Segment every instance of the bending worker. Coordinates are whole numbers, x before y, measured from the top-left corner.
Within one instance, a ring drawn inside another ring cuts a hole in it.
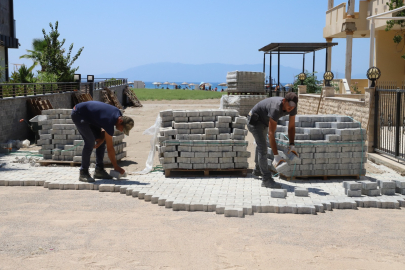
[[[248,116],[248,129],[254,137],[257,144],[255,154],[255,167],[253,174],[257,176],[262,176],[263,182],[261,186],[273,188],[281,188],[280,184],[274,181],[272,174],[268,167],[267,156],[268,153],[266,137],[268,136],[271,148],[274,154],[274,159],[272,163],[275,168],[283,162],[286,162],[278,154],[275,138],[277,123],[280,117],[287,115],[289,115],[289,122],[288,133],[290,144],[288,151],[288,153],[291,151],[298,156],[296,153],[294,145],[295,131],[295,116],[297,113],[298,96],[294,93],[290,92],[284,97],[273,97],[262,100],[253,107]]]
[[[87,102],[79,103],[72,109],[71,117],[73,121],[84,140],[84,147],[82,153],[82,162],[80,172],[79,181],[88,182],[93,182],[95,181],[90,175],[88,170],[90,165],[90,160],[91,154],[94,148],[96,149],[96,166],[94,176],[94,178],[101,179],[111,179],[112,177],[105,171],[103,161],[106,144],[107,148],[108,156],[115,170],[122,174],[126,171],[119,166],[118,167],[113,143],[114,127],[128,136],[130,131],[134,125],[133,119],[122,115],[121,111],[117,108],[111,105],[102,102],[94,101],[89,101]]]

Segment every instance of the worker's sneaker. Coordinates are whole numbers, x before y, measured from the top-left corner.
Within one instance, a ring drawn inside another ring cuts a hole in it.
[[[80,172],[79,181],[86,182],[95,182],[95,181],[90,175],[88,171],[89,170],[80,170]]]
[[[262,186],[262,187],[278,189],[282,188],[281,184],[280,184],[276,182],[275,182],[273,178],[265,178],[267,179],[263,179]]]
[[[94,178],[97,179],[112,179],[113,177],[108,174],[104,168],[100,168],[96,167],[95,169]]]

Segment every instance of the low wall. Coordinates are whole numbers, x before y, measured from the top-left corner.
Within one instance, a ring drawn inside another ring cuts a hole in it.
[[[347,98],[359,100],[363,100],[365,99],[365,95],[363,94],[335,94],[335,97],[343,98]]]
[[[369,126],[373,126],[373,119],[369,122],[370,115],[373,118],[374,98],[374,89],[366,89],[366,92],[364,96],[364,102],[358,99],[338,97],[323,97],[320,103],[320,95],[310,94],[299,94],[298,114],[304,115],[317,114],[319,105],[319,110],[318,114],[331,114],[346,115],[352,117],[355,121],[359,121],[363,129],[368,129],[368,134],[367,141],[371,142],[369,146],[369,151],[371,151],[372,142],[374,138]]]
[[[123,93],[125,88],[128,85],[119,85],[121,86],[117,86],[109,87],[110,90],[114,91],[120,103],[124,105],[126,102],[125,97]],[[93,100],[100,101],[102,101],[102,98],[101,93],[102,89],[98,89],[93,91]]]
[[[29,120],[31,116],[27,104],[27,100],[33,98],[40,98],[49,100],[54,109],[73,108],[72,99],[72,92],[66,92],[64,93],[51,94],[32,96],[21,96],[13,98],[8,98],[0,99],[0,143],[10,140],[17,140],[34,139],[34,135],[26,124],[18,122],[21,119]],[[126,84],[114,87],[110,87],[111,90],[115,91],[117,97],[121,104],[125,104],[123,94]],[[100,101],[102,100],[101,95],[101,90],[95,90],[93,94],[93,100]]]

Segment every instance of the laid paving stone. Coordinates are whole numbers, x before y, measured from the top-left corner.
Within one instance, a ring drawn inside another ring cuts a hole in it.
[[[362,193],[361,189],[359,190],[351,190],[347,189],[346,188],[345,193],[348,197],[361,197]]]
[[[113,184],[101,184],[99,187],[99,192],[114,192],[114,189],[115,185]]]
[[[295,196],[304,197],[308,197],[308,190],[309,189],[305,188],[296,187],[294,191]]]
[[[287,195],[287,190],[285,189],[272,189],[271,192],[271,197],[274,198],[285,198]]]
[[[34,167],[27,171],[0,171],[0,182],[1,188],[12,188],[16,186],[31,188],[39,185],[49,189],[70,190],[99,190],[99,192],[115,192],[140,199],[167,208],[171,208],[175,211],[198,211],[209,212],[224,215],[231,217],[241,217],[256,213],[311,214],[322,213],[336,209],[354,209],[371,207],[385,209],[397,209],[405,206],[405,196],[399,193],[405,178],[398,175],[379,175],[360,179],[362,195],[365,190],[371,195],[384,189],[376,188],[377,183],[384,183],[382,186],[395,184],[396,193],[389,192],[394,195],[380,195],[376,197],[365,195],[358,197],[347,198],[343,184],[346,179],[335,180],[330,182],[315,180],[288,182],[278,178],[274,179],[287,188],[280,191],[261,187],[261,182],[251,177],[226,177],[218,176],[206,178],[199,177],[187,178],[165,178],[162,173],[157,172],[144,175],[128,175],[126,181],[106,180],[98,180],[94,183],[77,182],[77,168],[63,167]],[[311,197],[296,196],[295,191],[303,189],[311,193]]]

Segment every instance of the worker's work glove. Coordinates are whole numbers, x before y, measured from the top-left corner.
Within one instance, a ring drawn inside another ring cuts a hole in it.
[[[279,155],[274,155],[274,159],[272,165],[273,163],[274,168],[278,168],[276,167],[278,166],[284,162],[287,162]]]
[[[294,154],[298,157],[299,157],[299,156],[296,150],[294,145],[290,145],[288,148],[288,150],[287,154],[293,153]]]

